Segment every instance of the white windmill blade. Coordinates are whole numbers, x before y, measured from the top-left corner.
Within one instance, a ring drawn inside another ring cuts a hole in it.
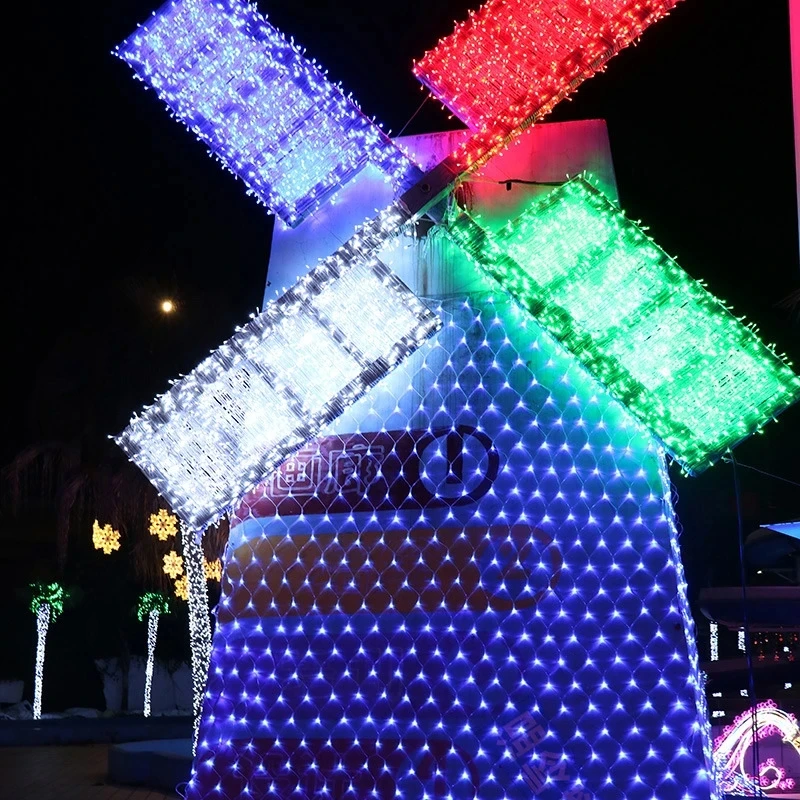
[[[175,513],[192,530],[202,530],[225,513],[232,504],[407,357],[442,325],[440,321],[375,255],[402,220],[392,210],[365,225],[357,234],[250,322],[132,421],[115,440],[164,496]]]

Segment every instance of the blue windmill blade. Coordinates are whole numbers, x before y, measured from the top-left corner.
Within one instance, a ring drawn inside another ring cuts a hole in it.
[[[151,86],[179,120],[185,123],[227,169],[244,181],[252,194],[291,227],[297,226],[370,163],[378,167],[400,192],[420,178],[422,172],[354,102],[327,79],[324,73],[249,4],[240,0],[181,0],[167,3],[116,49],[116,55],[131,66],[139,78]]]

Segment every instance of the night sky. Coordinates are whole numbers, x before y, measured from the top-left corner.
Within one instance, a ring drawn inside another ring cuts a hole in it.
[[[166,388],[168,379],[188,371],[262,302],[272,220],[206,152],[110,51],[154,8],[149,0],[81,3],[24,4],[25,19],[6,34],[21,58],[7,74],[6,132],[16,138],[5,154],[11,173],[3,296],[11,347],[5,358],[2,463],[30,443],[87,435],[98,439],[120,430],[135,410]],[[672,15],[647,32],[639,46],[625,51],[552,115],[553,121],[601,117],[608,122],[622,204],[686,270],[761,326],[764,336],[800,363],[800,322],[780,302],[798,288],[798,248],[787,3],[783,0],[684,0]],[[284,33],[292,35],[390,131],[400,131],[425,97],[411,74],[411,63],[478,3],[434,0],[312,2],[308,0],[260,2],[259,7]],[[695,590],[709,581],[736,577],[735,502],[730,466],[722,464],[696,479],[676,477],[688,571]],[[797,480],[796,445],[800,438],[800,409],[796,407],[736,452],[741,462]],[[741,473],[746,526],[800,514],[796,489],[748,470]],[[458,126],[435,102],[428,102],[405,132],[418,133]],[[166,295],[178,301],[178,314],[161,316],[157,304]],[[719,554],[712,571],[708,548]]]

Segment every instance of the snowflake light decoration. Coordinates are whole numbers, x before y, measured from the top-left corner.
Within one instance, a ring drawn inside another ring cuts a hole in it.
[[[175,592],[176,596],[188,602],[189,597],[188,590],[188,576],[183,575],[175,580]]]
[[[113,552],[120,549],[120,533],[109,524],[107,524],[101,527],[98,520],[94,520],[92,540],[95,549],[102,550],[107,556]]]
[[[213,561],[210,561],[204,558],[204,565],[206,580],[210,581],[212,580],[221,581],[222,569],[221,560],[218,558]]]
[[[150,515],[150,524],[149,531],[151,535],[156,537],[161,541],[166,541],[168,538],[177,534],[177,517],[164,509],[159,509],[158,513]]]
[[[174,551],[171,551],[163,556],[163,570],[165,574],[174,579],[183,574],[183,559],[179,554]]]

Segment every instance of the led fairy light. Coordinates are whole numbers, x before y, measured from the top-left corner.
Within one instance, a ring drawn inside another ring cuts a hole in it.
[[[174,580],[174,590],[176,597],[188,602],[189,596],[189,590],[188,579],[186,575],[182,575]]]
[[[35,667],[33,718],[40,719],[42,710],[43,676],[47,635],[50,623],[62,613],[67,594],[61,585],[57,583],[48,584],[32,584],[33,594],[31,604],[31,610],[36,614],[37,626],[37,643]]]
[[[46,639],[51,617],[51,611],[49,603],[43,602],[38,607],[36,612],[37,616],[37,643],[35,669],[34,704],[33,705],[33,719],[40,719],[42,707],[43,673],[45,655]]]
[[[710,743],[663,456],[649,434],[526,315],[509,302],[482,298],[442,303],[443,331],[242,500],[232,518],[198,751],[186,796],[191,800],[219,797],[345,796],[351,793],[412,799],[439,796],[512,798],[543,797],[707,800],[716,796],[710,785]]]
[[[699,655],[696,642],[696,628],[688,597],[688,587],[681,555],[677,517],[672,500],[672,487],[669,475],[665,450],[659,447],[659,468],[663,498],[664,517],[669,527],[672,560],[670,566],[675,569],[678,578],[677,597],[683,622],[683,628],[690,665],[690,673],[686,681],[694,691],[694,698],[699,714],[695,729],[700,728],[702,732],[702,744],[706,767],[710,776],[711,798],[718,800],[718,795],[714,789],[720,787],[713,753],[711,723],[704,682],[699,664]]]
[[[260,16],[253,5],[242,0],[183,0],[167,3],[117,49],[116,54],[133,68],[139,77],[153,87],[170,109],[196,136],[210,147],[215,157],[249,187],[249,191],[293,228],[312,213],[368,163],[376,164],[397,187],[419,177],[420,171],[338,86],[332,85],[314,63],[305,58],[302,51]]]
[[[583,2],[568,0],[490,0],[456,27],[451,35],[443,39],[414,66],[415,74],[445,106],[477,133],[459,147],[450,160],[456,171],[475,169],[522,130],[542,118],[585,80],[604,68],[607,61],[622,49],[636,41],[649,26],[663,17],[677,4],[678,0],[594,0]]]
[[[584,178],[575,178],[533,204],[494,237],[463,212],[450,225],[451,234],[490,275],[578,358],[580,362],[652,430],[688,472],[701,471],[800,397],[800,380],[791,367],[711,294],[690,277],[637,226]]]
[[[147,659],[146,663],[143,716],[148,718],[151,714],[151,693],[154,668],[155,650],[157,638],[159,615],[169,613],[169,605],[165,596],[157,592],[147,592],[140,597],[137,606],[137,616],[140,622],[147,616]]]
[[[512,106],[525,116],[542,116],[586,79],[599,71],[612,56],[638,39],[647,27],[677,5],[678,0],[594,0],[590,3],[559,0],[489,0],[443,39],[414,66],[414,73],[444,105],[471,128],[477,130],[492,123]]]
[[[353,237],[245,326],[193,371],[132,421],[116,441],[145,473],[189,530],[202,530],[221,516],[240,496],[408,356],[440,327],[440,320],[375,256],[409,219],[400,207],[391,206],[356,232]]]
[[[710,625],[710,661],[719,661],[719,628],[718,623],[712,622]]]
[[[774,759],[768,759],[757,766],[757,775],[753,775],[747,767],[748,753],[755,742],[771,736],[780,736],[784,742],[792,746],[800,756],[800,728],[794,715],[781,710],[774,701],[770,700],[758,704],[754,709],[749,709],[738,716],[714,741],[714,758],[718,771],[721,788],[725,793],[751,795],[773,790],[788,791],[795,787],[794,779],[787,777],[785,769],[776,765]]]
[[[203,553],[200,535],[181,526],[181,538],[189,611],[189,634],[190,638],[193,699],[193,717],[194,721],[193,752],[196,752],[200,718],[208,673],[211,648],[211,629],[208,602],[208,595]]]

